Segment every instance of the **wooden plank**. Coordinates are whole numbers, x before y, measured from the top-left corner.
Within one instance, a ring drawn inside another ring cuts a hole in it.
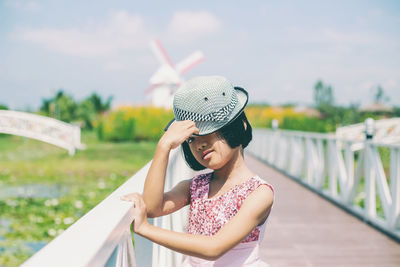
[[[280,267],[293,266],[300,267],[305,266],[309,267],[320,266],[328,267],[333,266],[359,266],[367,267],[371,266],[390,267],[400,266],[400,245],[385,235],[328,201],[246,153],[245,159],[251,169],[264,179],[273,185],[275,190],[275,201],[266,229],[260,252],[260,257],[272,267]]]

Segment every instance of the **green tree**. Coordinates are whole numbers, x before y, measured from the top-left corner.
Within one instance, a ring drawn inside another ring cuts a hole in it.
[[[96,93],[92,93],[86,100],[92,103],[96,113],[100,113],[106,111],[110,109],[112,100],[114,98],[111,96],[110,95],[104,103],[101,97]]]
[[[8,110],[8,107],[6,105],[2,104],[0,104],[0,110]]]
[[[93,129],[93,123],[97,116],[97,113],[94,105],[90,100],[86,99],[85,99],[78,104],[76,115],[78,120],[79,120],[83,123],[82,127],[86,129]]]
[[[331,86],[329,85],[325,85],[322,80],[318,80],[314,87],[314,103],[316,108],[322,111],[326,109],[334,106],[334,101],[333,90]]]
[[[54,97],[42,100],[42,104],[40,110],[44,115],[58,119],[67,122],[78,121],[82,124],[83,128],[92,129],[94,120],[96,120],[98,114],[102,113],[109,110],[111,106],[112,97],[110,96],[105,102],[97,93],[93,93],[88,97],[80,102],[76,102],[73,97],[67,94],[60,88]]]
[[[374,102],[379,103],[388,102],[390,99],[385,93],[383,89],[379,84],[376,89],[376,92],[374,96]]]
[[[43,99],[42,104],[40,108],[40,111],[45,113],[45,115],[67,122],[70,122],[76,119],[77,104],[73,98],[69,95],[65,94],[63,90],[61,89],[57,92],[55,97],[47,99]]]
[[[400,117],[400,106],[394,106],[393,109],[393,113],[394,117]]]
[[[344,126],[347,125],[349,125],[357,123],[362,122],[361,113],[360,115],[359,109],[360,105],[357,103],[352,103],[348,106],[350,107],[345,107],[341,108],[342,110],[342,114],[341,114],[339,123]]]
[[[78,104],[77,113],[77,118],[83,122],[84,123],[83,127],[87,129],[93,129],[93,123],[96,119],[98,115],[104,112],[109,110],[111,106],[112,97],[110,96],[104,103],[101,97],[96,93],[92,93],[91,95],[82,101]]]

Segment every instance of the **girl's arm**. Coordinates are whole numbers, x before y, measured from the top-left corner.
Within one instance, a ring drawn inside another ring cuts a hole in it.
[[[189,180],[181,182],[170,191],[171,192],[164,193],[165,176],[168,163],[169,154],[171,150],[177,147],[195,133],[199,133],[193,121],[175,121],[168,129],[161,138],[158,143],[153,160],[147,175],[144,186],[143,195],[143,199],[147,208],[147,215],[150,217],[157,217],[171,213],[179,209],[188,204],[189,200],[189,190],[190,182]]]
[[[175,232],[156,227],[148,223],[146,216],[146,207],[144,202],[139,194],[136,194],[129,200],[134,202],[134,211],[135,219],[133,225],[134,231],[140,235],[156,243],[181,253],[202,258],[209,260],[215,260],[242,241],[256,226],[262,224],[267,218],[273,203],[273,193],[269,187],[265,186],[259,186],[256,190],[249,195],[243,203],[238,213],[213,236],[194,235]]]

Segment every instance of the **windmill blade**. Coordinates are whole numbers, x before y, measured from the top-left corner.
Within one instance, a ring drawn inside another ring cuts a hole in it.
[[[196,51],[186,58],[177,64],[176,64],[175,68],[178,74],[182,74],[186,72],[202,61],[204,60],[204,56],[202,52],[200,51]]]
[[[151,48],[156,57],[161,64],[161,65],[166,64],[172,67],[173,66],[172,62],[163,46],[161,45],[160,41],[156,40],[151,40],[150,43]]]

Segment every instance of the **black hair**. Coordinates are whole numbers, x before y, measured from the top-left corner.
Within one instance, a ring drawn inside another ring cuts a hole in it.
[[[239,116],[227,125],[217,131],[217,135],[221,138],[225,140],[231,148],[235,148],[242,145],[242,149],[246,147],[252,139],[252,128],[244,112],[242,112]],[[193,155],[187,142],[183,142],[181,146],[182,146],[184,157],[189,167],[196,171],[202,170],[206,168],[206,167],[202,165],[197,161]],[[246,124],[246,127],[243,125]]]

